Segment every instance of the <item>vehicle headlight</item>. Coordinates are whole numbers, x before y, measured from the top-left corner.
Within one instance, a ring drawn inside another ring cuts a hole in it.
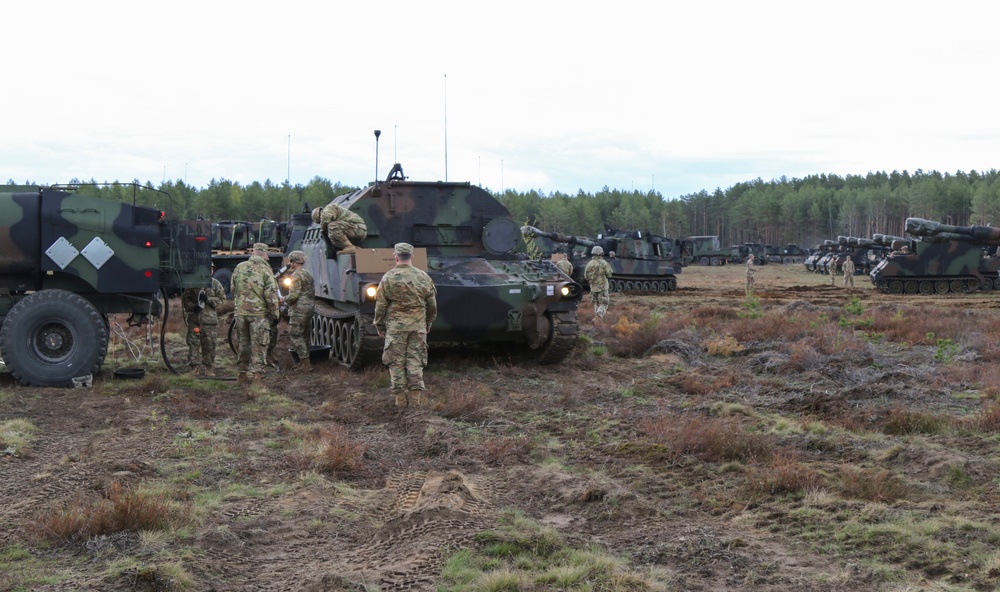
[[[364,293],[366,297],[371,300],[375,299],[377,295],[377,285],[371,284],[365,288]]]

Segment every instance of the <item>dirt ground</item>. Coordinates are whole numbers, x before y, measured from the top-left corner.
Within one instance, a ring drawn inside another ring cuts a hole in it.
[[[958,430],[894,433],[869,427],[898,402],[954,417],[975,416],[991,386],[982,361],[992,355],[996,334],[979,331],[918,345],[889,340],[871,344],[850,336],[850,348],[804,347],[810,338],[766,335],[765,324],[747,325],[736,316],[746,307],[742,267],[685,268],[676,292],[663,295],[614,295],[611,315],[597,324],[588,300],[579,309],[584,337],[565,363],[553,367],[493,352],[432,351],[426,376],[432,400],[419,409],[397,410],[388,397],[386,372],[381,367],[358,373],[328,363],[311,373],[281,372],[248,391],[233,381],[169,376],[158,354],[136,329],[120,329],[102,372],[89,389],[39,389],[16,386],[8,373],[0,373],[0,421],[26,419],[35,429],[21,450],[0,454],[0,590],[197,590],[226,591],[463,589],[442,574],[455,551],[474,547],[513,510],[555,533],[566,547],[603,550],[646,583],[614,587],[533,583],[520,589],[611,589],[827,591],[852,590],[993,590],[1000,586],[1000,561],[988,551],[995,544],[997,443],[990,434],[969,435]],[[993,293],[896,298],[874,292],[864,276],[851,291],[796,266],[769,265],[757,272],[757,294],[764,319],[816,318],[825,331],[853,300],[869,312],[884,310],[919,321],[968,314],[970,328],[994,321],[1000,301]],[[748,483],[774,465],[748,459],[724,462],[671,452],[652,436],[650,418],[692,417],[735,418],[819,476],[819,483],[801,491],[747,494]],[[184,514],[166,531],[117,533],[60,543],[40,537],[38,525],[60,508],[99,499],[113,482],[165,495]],[[889,471],[903,481],[905,492],[891,499],[851,497],[836,484],[844,466]],[[671,329],[654,347],[627,358],[614,353],[622,316],[638,324],[655,317]],[[326,467],[309,461],[309,442],[339,430],[363,453],[355,466]],[[111,370],[125,366],[150,368],[143,380],[116,380]],[[712,356],[709,344],[726,333],[734,336],[733,352]],[[184,357],[179,335],[173,332],[168,352],[175,367]],[[230,375],[234,358],[220,338],[220,360]],[[953,343],[947,364],[934,357]]]

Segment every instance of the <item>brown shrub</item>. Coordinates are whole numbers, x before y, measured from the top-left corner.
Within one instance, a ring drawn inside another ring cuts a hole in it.
[[[487,463],[495,465],[499,465],[517,461],[528,456],[534,447],[533,442],[525,436],[503,436],[496,438],[492,438],[485,440],[482,444],[482,449]]]
[[[1000,430],[1000,401],[994,400],[985,400],[978,414],[966,419],[965,424],[969,428],[985,432],[995,432]]]
[[[332,474],[338,472],[354,472],[363,468],[363,459],[367,446],[363,443],[352,440],[346,428],[339,425],[331,427],[324,427],[315,429],[305,437],[300,450],[290,456],[290,462],[300,470],[312,470],[326,474]]]
[[[937,434],[947,431],[951,426],[951,420],[947,416],[915,410],[906,407],[896,402],[889,410],[883,421],[882,431],[887,434],[897,435],[918,434]]]
[[[992,398],[1000,397],[1000,368],[995,364],[984,364],[978,368],[978,381],[981,385],[980,389],[985,396]]]
[[[161,496],[147,494],[136,491],[117,482],[113,482],[106,491],[103,498],[92,504],[79,501],[36,517],[31,527],[35,534],[43,539],[56,542],[72,542],[92,537],[125,531],[158,530],[167,528],[171,521],[171,510],[166,500]]]
[[[706,305],[695,308],[691,313],[692,317],[700,321],[714,321],[735,319],[738,317],[737,310],[731,307],[727,307],[716,305]]]
[[[823,356],[811,345],[807,339],[801,339],[791,344],[788,347],[789,358],[787,363],[788,369],[801,370],[809,370],[818,368],[823,365]]]
[[[658,315],[644,315],[631,318],[644,318],[645,320],[641,323],[633,321],[628,316],[621,314],[613,322],[610,333],[606,344],[610,353],[618,357],[638,357],[645,353],[650,347],[672,335],[674,330],[662,323],[662,318]]]
[[[891,502],[905,497],[906,487],[903,482],[889,471],[884,469],[860,469],[855,467],[843,466],[840,472],[840,490],[845,497],[877,502]]]
[[[749,467],[746,472],[746,487],[751,494],[764,495],[775,495],[787,493],[794,493],[818,487],[822,481],[819,472],[801,463],[791,455],[779,454],[772,459],[771,463],[764,467]]]
[[[657,443],[667,446],[675,460],[685,455],[693,455],[709,462],[739,461],[752,462],[770,459],[773,451],[773,441],[765,435],[745,432],[736,418],[710,418],[701,416],[675,415],[664,414],[642,420],[639,424],[639,430],[649,436]]]
[[[446,418],[468,421],[480,421],[485,418],[485,407],[488,400],[488,391],[483,387],[476,386],[466,381],[449,382],[443,390],[443,398],[434,405],[434,411]]]
[[[956,311],[939,309],[932,315],[910,308],[904,308],[897,310],[877,309],[872,314],[872,331],[884,334],[887,340],[915,345],[917,344],[934,345],[938,339],[950,339],[956,341],[968,332],[969,320],[961,310]]]

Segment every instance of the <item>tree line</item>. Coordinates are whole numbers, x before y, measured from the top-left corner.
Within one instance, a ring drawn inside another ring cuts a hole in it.
[[[515,221],[566,234],[593,237],[609,229],[636,230],[677,238],[695,235],[718,235],[723,245],[756,242],[778,246],[792,243],[807,247],[838,236],[870,237],[874,233],[903,235],[906,217],[920,217],[957,225],[994,225],[1000,222],[1000,171],[947,173],[916,171],[841,176],[823,173],[802,178],[757,179],[718,189],[666,199],[657,191],[624,191],[606,187],[595,193],[544,193],[537,190],[492,192],[509,209]],[[139,191],[138,203],[166,210],[176,219],[241,220],[284,220],[307,207],[323,206],[335,197],[358,189],[317,176],[305,184],[255,182],[245,185],[225,179],[213,179],[206,187],[196,188],[179,180],[140,184],[155,191]],[[114,200],[133,201],[132,185],[108,185],[73,180],[81,193]]]

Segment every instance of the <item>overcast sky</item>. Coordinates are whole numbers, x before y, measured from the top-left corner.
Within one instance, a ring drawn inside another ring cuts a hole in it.
[[[502,2],[381,1],[93,2],[37,0],[1,3],[4,88],[0,93],[0,182],[60,183],[74,179],[162,181],[165,177],[203,187],[215,179],[302,184],[317,176],[348,185],[362,185],[376,177],[375,128],[383,131],[377,147],[379,178],[398,160],[411,180],[469,181],[493,190],[593,192],[602,188],[655,190],[670,198],[753,179],[920,169],[947,172],[995,169],[1000,148],[998,77],[1000,2],[796,1],[569,2],[506,0]]]

